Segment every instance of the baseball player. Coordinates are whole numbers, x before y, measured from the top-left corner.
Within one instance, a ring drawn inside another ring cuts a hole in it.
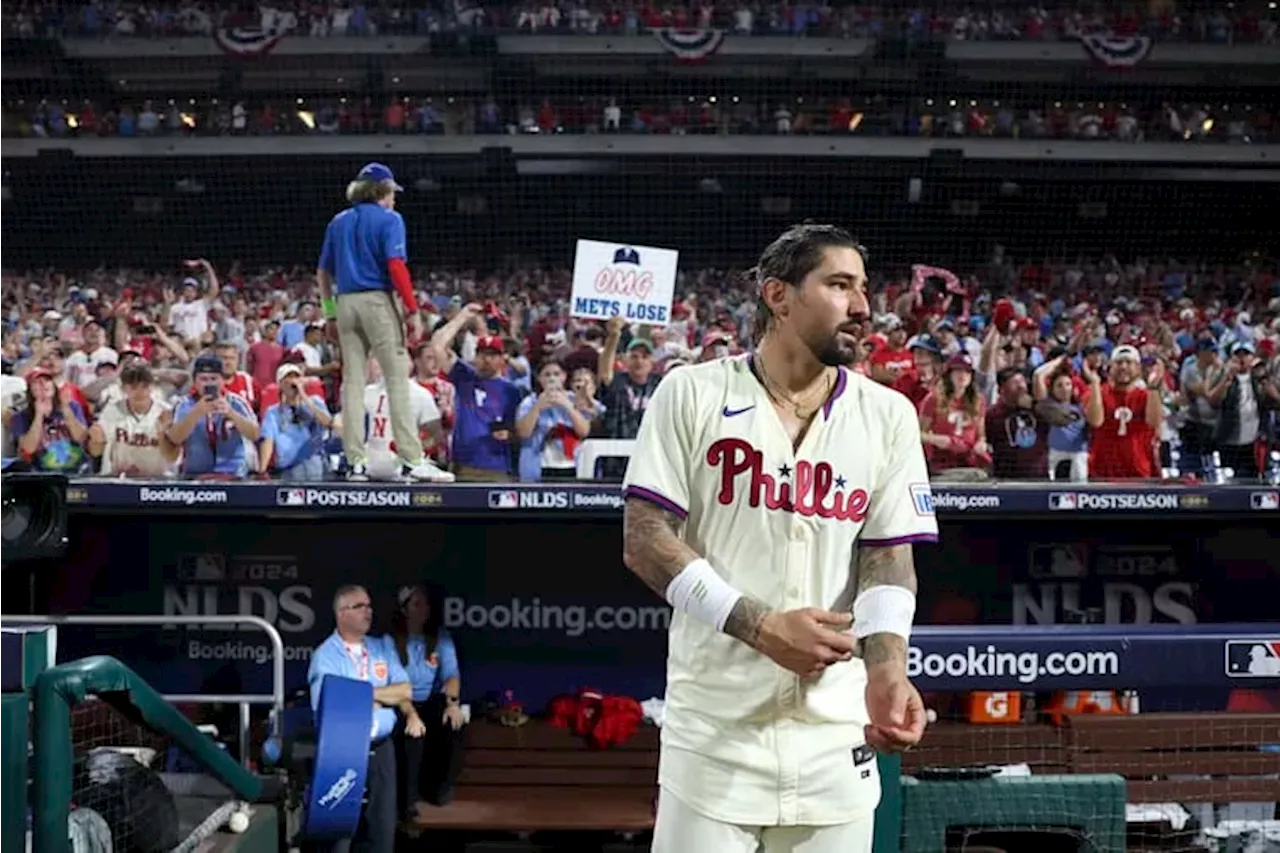
[[[665,377],[648,407],[625,478],[624,563],[672,605],[654,853],[789,851],[812,853],[870,853],[874,810],[880,797],[874,750],[906,750],[919,741],[926,722],[920,695],[907,679],[905,661],[916,602],[912,543],[938,538],[916,412],[906,397],[844,367],[854,360],[856,323],[868,315],[864,252],[847,232],[831,226],[806,225],[790,228],[765,249],[755,273],[764,331],[755,353],[685,367]]]

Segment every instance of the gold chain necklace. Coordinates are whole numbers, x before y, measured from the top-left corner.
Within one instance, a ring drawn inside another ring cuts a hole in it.
[[[800,420],[807,421],[811,419],[824,404],[830,393],[832,383],[831,376],[828,372],[818,403],[810,409],[806,410],[795,398],[790,395],[769,376],[762,363],[760,361],[759,370],[767,395],[776,403],[789,406]]]

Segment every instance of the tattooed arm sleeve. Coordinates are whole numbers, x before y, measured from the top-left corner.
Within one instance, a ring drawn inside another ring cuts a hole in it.
[[[699,554],[681,539],[679,532],[682,521],[677,515],[645,499],[631,498],[625,502],[623,557],[625,565],[656,593],[664,598],[668,584],[691,562],[699,558]],[[735,604],[724,626],[723,632],[755,648],[758,644],[762,622],[770,609],[763,603],[749,595],[742,595]]]

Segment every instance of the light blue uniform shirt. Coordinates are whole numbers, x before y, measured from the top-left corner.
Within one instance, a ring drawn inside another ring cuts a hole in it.
[[[261,438],[274,440],[275,470],[284,470],[304,462],[320,453],[326,432],[310,409],[302,405],[288,406],[278,402],[269,407],[263,416]],[[328,412],[325,402],[317,396],[310,397],[323,411]]]
[[[406,644],[408,664],[404,667],[413,690],[413,701],[420,702],[429,699],[434,693],[442,691],[444,683],[451,678],[461,678],[456,647],[449,632],[441,627],[431,656],[426,655],[426,640],[422,635],[408,637]],[[387,635],[380,639],[395,657],[399,660],[393,636]]]
[[[364,680],[368,681],[376,688],[408,682],[410,678],[394,653],[394,648],[383,642],[381,638],[367,636],[359,647],[350,648],[335,631],[314,650],[309,666],[308,675],[312,712],[317,713],[323,679],[327,674],[360,680],[360,669],[367,653],[367,664]],[[373,740],[378,741],[392,734],[397,721],[397,711],[391,707],[379,706],[374,712]]]
[[[218,414],[209,414],[200,418],[184,443],[183,474],[198,475],[214,473],[245,477],[248,471],[246,456],[245,439],[229,418]],[[242,418],[257,421],[248,403],[236,393],[225,394],[226,403]],[[184,419],[200,399],[188,394],[177,403],[173,419],[176,424]]]

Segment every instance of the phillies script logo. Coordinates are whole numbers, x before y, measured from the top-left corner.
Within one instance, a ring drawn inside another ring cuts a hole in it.
[[[125,428],[117,427],[115,430],[115,439],[116,443],[135,447],[158,447],[160,443],[158,435],[151,435],[141,432],[131,432]]]
[[[844,476],[836,476],[831,465],[826,462],[812,463],[806,460],[798,460],[794,471],[785,464],[778,469],[779,479],[764,471],[764,455],[745,440],[734,438],[726,438],[714,442],[707,451],[706,462],[713,467],[721,466],[721,483],[717,498],[722,505],[733,505],[736,494],[735,483],[739,474],[750,474],[747,502],[753,508],[763,503],[767,509],[791,512],[801,515],[859,523],[865,520],[869,505],[869,494],[863,489],[848,489]]]
[[[648,272],[614,267],[605,267],[597,274],[594,284],[596,292],[605,295],[642,300],[646,299],[652,291],[654,284],[652,274]]]

